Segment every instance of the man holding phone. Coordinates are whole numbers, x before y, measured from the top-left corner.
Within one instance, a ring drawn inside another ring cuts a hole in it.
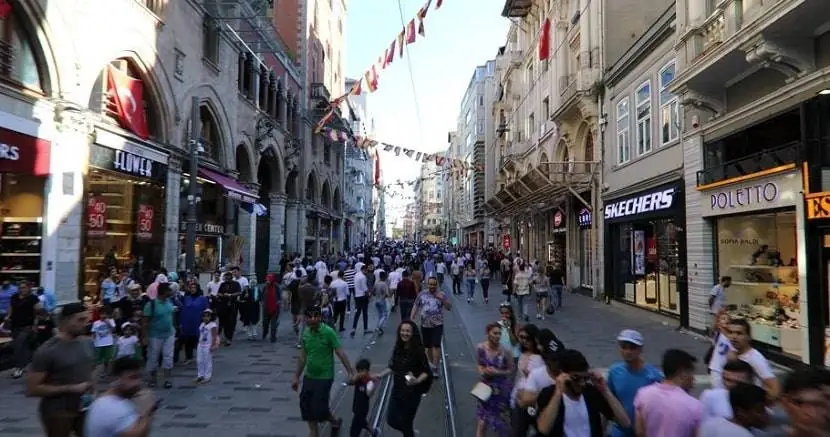
[[[143,364],[141,360],[133,357],[123,357],[116,360],[113,365],[113,374],[115,379],[108,390],[91,404],[87,413],[84,436],[89,437],[144,437],[150,434],[154,415],[161,401],[156,401],[143,413],[139,413],[133,400],[142,390],[142,372]]]

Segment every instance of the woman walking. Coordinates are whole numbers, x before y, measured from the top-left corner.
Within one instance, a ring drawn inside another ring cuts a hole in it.
[[[375,376],[379,379],[391,373],[393,384],[388,407],[387,422],[390,427],[400,432],[403,437],[415,437],[413,424],[422,395],[428,391],[432,376],[424,349],[416,325],[410,321],[404,321],[399,325],[396,342],[388,368]]]
[[[489,266],[486,262],[482,264],[480,271],[480,278],[483,296],[485,304],[489,303],[489,287],[491,275],[491,271]]]
[[[468,262],[465,267],[464,274],[464,282],[467,289],[467,303],[471,303],[474,302],[474,298],[476,283],[476,270],[473,262]]]
[[[510,406],[512,410],[512,436],[517,437],[524,437],[528,435],[528,432],[535,418],[528,413],[527,408],[520,407],[518,398],[519,392],[524,388],[531,371],[545,366],[544,361],[539,353],[536,339],[539,334],[538,328],[535,325],[529,324],[523,326],[519,331],[518,337],[519,341],[520,354],[518,358],[515,382],[510,401]]]
[[[517,296],[520,316],[525,322],[529,319],[527,309],[526,299],[530,294],[530,273],[523,262],[520,261],[512,279],[515,295]]]
[[[197,346],[199,338],[199,327],[202,322],[203,312],[209,308],[209,303],[207,298],[202,295],[196,282],[190,282],[187,286],[187,293],[181,301],[179,321],[180,323],[180,337],[174,361],[177,360],[181,350],[183,347],[185,354],[185,365],[189,365],[194,358],[194,352]]]
[[[505,349],[510,351],[514,361],[514,368],[517,366],[520,349],[518,334],[520,330],[517,324],[515,315],[510,304],[502,304],[499,309],[500,319],[497,323],[501,328],[501,335],[500,340],[501,344]]]
[[[547,309],[548,311],[549,303],[550,285],[548,276],[544,272],[534,269],[532,282],[536,300],[536,320],[544,320]]]
[[[498,323],[490,323],[486,327],[487,339],[476,347],[478,370],[482,383],[490,387],[492,393],[485,399],[479,399],[477,411],[477,424],[476,437],[482,437],[486,436],[486,430],[492,430],[497,437],[509,437],[511,429],[510,401],[513,384],[509,376],[513,373],[514,360],[510,351],[502,347],[501,342],[502,330]]]

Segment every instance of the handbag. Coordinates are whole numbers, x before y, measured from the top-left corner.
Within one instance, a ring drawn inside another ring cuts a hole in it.
[[[470,393],[475,398],[482,402],[487,402],[492,395],[493,391],[490,386],[483,382],[479,381],[474,386]]]

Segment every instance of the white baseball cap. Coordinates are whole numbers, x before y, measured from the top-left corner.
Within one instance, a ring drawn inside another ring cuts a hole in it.
[[[622,342],[630,343],[639,346],[644,346],[644,341],[643,336],[638,331],[630,329],[625,329],[618,334],[617,341]]]

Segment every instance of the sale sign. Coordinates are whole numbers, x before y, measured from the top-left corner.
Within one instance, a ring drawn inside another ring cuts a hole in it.
[[[90,196],[88,200],[87,209],[87,235],[90,237],[102,237],[106,235],[106,215],[107,205],[102,197]]]
[[[144,204],[140,204],[138,209],[137,232],[137,237],[140,239],[151,239],[152,235],[153,227],[154,209],[152,205]]]
[[[509,235],[504,235],[502,241],[502,245],[504,249],[510,249],[511,244],[511,240]]]

